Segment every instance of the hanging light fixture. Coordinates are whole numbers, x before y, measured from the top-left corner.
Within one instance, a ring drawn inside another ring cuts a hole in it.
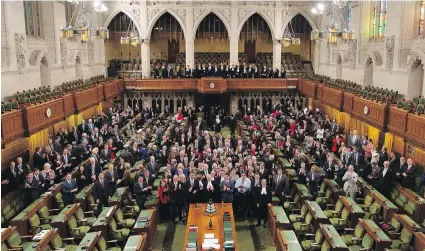
[[[310,39],[313,41],[318,40],[319,38],[319,31],[316,29],[315,29],[311,31],[310,35]]]
[[[140,45],[140,38],[137,30],[134,23],[131,21],[129,24],[127,31],[124,37],[121,37],[120,42],[123,45],[127,45],[129,44],[135,47]],[[131,28],[131,30],[133,31],[129,32]]]
[[[288,25],[284,32],[283,43],[284,47],[288,47],[291,45],[300,45],[301,43],[299,38],[296,38],[292,25],[291,21],[289,21]],[[287,12],[289,12],[289,3],[287,0]]]

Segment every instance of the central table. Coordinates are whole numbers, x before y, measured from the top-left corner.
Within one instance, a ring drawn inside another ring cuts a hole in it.
[[[204,238],[205,234],[214,234],[214,238],[218,239],[218,243],[220,244],[220,251],[224,251],[224,238],[223,215],[226,211],[230,214],[232,227],[232,231],[234,243],[234,250],[238,251],[238,244],[232,205],[231,203],[215,203],[216,210],[216,214],[211,217],[213,226],[213,230],[209,230],[209,222],[210,216],[204,214],[205,210],[207,204],[199,204],[199,208],[196,210],[196,204],[190,204],[189,211],[188,219],[186,229],[184,245],[182,250],[185,251],[188,241],[189,227],[194,225],[198,228],[197,237],[198,247],[198,251],[202,251],[202,243],[204,242]],[[224,205],[224,207],[221,206]]]

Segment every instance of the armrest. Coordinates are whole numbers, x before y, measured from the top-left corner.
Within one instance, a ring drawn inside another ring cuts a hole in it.
[[[345,222],[348,220],[344,219],[337,219],[338,221],[338,223]]]
[[[364,203],[360,203],[358,202],[363,202],[366,200],[363,198],[356,198],[356,203],[358,204],[362,204]]]
[[[295,212],[300,212],[302,210],[300,209],[292,209],[293,214]]]
[[[342,233],[346,234],[350,234],[354,233],[355,230],[352,228],[344,228],[344,232]]]
[[[79,219],[81,220],[77,220],[77,222],[87,222],[87,219]]]
[[[90,204],[90,206],[94,206],[92,207],[99,205],[97,204]]]
[[[333,204],[326,204],[326,209],[334,209],[335,207],[335,205]]]
[[[52,212],[60,212],[60,210],[58,209],[50,209],[47,211]]]
[[[310,243],[310,250],[320,250],[321,246],[321,244],[315,243]]]
[[[45,223],[49,223],[51,220],[51,218],[45,217],[39,217],[40,221],[40,222]]]
[[[86,214],[93,215],[94,215],[94,211],[85,211],[87,212],[83,212],[86,216]]]
[[[66,241],[65,242],[69,241],[74,243],[75,242],[75,238],[71,237],[67,238],[62,238],[62,241]]]
[[[356,237],[352,237],[352,243],[361,243],[362,239],[363,238]]]
[[[12,246],[12,248],[7,249],[10,251],[19,251],[23,250],[23,247],[21,246]]]
[[[361,248],[357,251],[368,251],[372,249],[369,248]]]
[[[302,239],[306,240],[309,240],[314,239],[315,235],[316,234],[307,233],[302,235],[305,237]]]

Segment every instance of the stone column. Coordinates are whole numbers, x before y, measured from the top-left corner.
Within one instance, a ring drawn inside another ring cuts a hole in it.
[[[231,0],[231,23],[230,21],[231,30],[227,32],[229,33],[230,46],[229,50],[230,54],[230,60],[229,62],[230,66],[234,64],[237,65],[239,64],[238,59],[238,37],[239,39],[238,28],[239,23],[238,20],[238,1],[233,0],[232,2]]]
[[[150,68],[150,47],[149,40],[145,38],[141,44],[141,54],[142,72],[142,78],[149,78],[151,69]]]
[[[238,41],[237,37],[231,37],[230,42],[230,66],[234,64],[237,65],[239,64],[238,59]]]
[[[162,93],[161,96],[161,112],[164,112],[164,104],[165,106],[164,101],[165,95]]]
[[[276,39],[273,42],[273,68],[274,70],[277,69],[280,71],[281,71],[281,58],[282,48],[281,41]]]
[[[193,68],[195,66],[194,47],[194,40],[196,31],[193,31],[193,26],[194,22],[193,15],[193,8],[188,8],[186,11],[186,19],[185,23],[186,29],[185,39],[186,45],[185,49],[186,57],[186,61],[185,68],[187,64],[188,65]]]
[[[128,105],[128,96],[125,92],[124,94],[124,109],[127,109]]]

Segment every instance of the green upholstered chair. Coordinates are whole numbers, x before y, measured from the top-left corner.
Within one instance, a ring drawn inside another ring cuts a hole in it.
[[[378,219],[380,214],[381,209],[381,205],[377,202],[376,201],[370,206],[369,211],[366,211],[365,214],[364,218],[369,219]]]
[[[372,196],[368,195],[365,195],[367,196],[363,199],[364,198],[360,198],[356,199],[357,204],[365,211],[368,211],[371,205],[373,204],[374,200]],[[362,202],[364,203],[359,203]]]
[[[41,95],[37,95],[36,97],[36,101],[37,103],[41,103],[42,102],[42,98]]]
[[[399,207],[403,208],[405,204],[406,204],[408,199],[407,196],[402,193],[401,192],[395,200],[395,202]]]
[[[340,216],[342,211],[344,207],[344,205],[342,201],[340,200],[338,200],[335,205],[331,204],[329,204],[327,205],[328,209],[324,210],[325,215],[329,218],[334,217],[338,217]]]
[[[18,100],[14,100],[12,103],[12,108],[15,109],[19,109],[19,104]]]
[[[330,251],[331,249],[330,244],[326,241],[325,240],[322,244],[322,246],[320,250],[323,251]]]
[[[410,243],[412,239],[413,235],[410,231],[405,228],[401,231],[399,239],[395,240],[393,240],[391,247],[392,249],[409,250],[410,250]]]
[[[306,217],[304,222],[297,222],[293,224],[294,229],[296,233],[301,233],[308,232],[310,229],[310,224],[313,218],[311,214],[309,213],[307,213]]]
[[[135,200],[133,197],[132,193],[127,193],[127,196],[124,196],[122,199],[124,207],[123,207],[125,215],[131,213],[137,216],[137,215],[140,211],[140,209],[137,204]]]
[[[40,218],[40,220],[44,221],[49,222],[52,220],[52,216],[51,212],[55,212],[58,213],[59,211],[59,209],[53,209],[49,210],[45,205],[38,210],[38,214]]]
[[[363,237],[362,241],[359,245],[355,245],[349,246],[349,250],[352,251],[363,251],[372,250],[372,249],[374,242],[372,238],[369,234],[365,234]]]
[[[6,240],[7,244],[9,247],[7,250],[13,249],[11,250],[24,250],[32,245],[34,245],[34,243],[30,242],[23,242],[22,239],[27,239],[32,240],[30,239],[34,236],[20,236],[20,234],[18,232],[14,231]],[[3,251],[3,246],[2,249]]]
[[[403,208],[407,213],[409,215],[414,215],[414,214],[416,210],[416,205],[413,200],[408,200],[406,204],[405,204]]]
[[[315,234],[308,234],[304,235],[306,239],[301,242],[301,246],[302,246],[304,250],[320,250],[324,237],[320,229],[318,230],[317,230]]]
[[[125,218],[125,216],[129,216],[132,217],[132,214],[128,215],[124,215],[123,211],[119,208],[118,208],[115,213],[115,218],[117,222],[118,225],[121,226],[129,228],[131,228],[134,226],[135,222],[135,220],[130,218]]]
[[[390,197],[392,201],[395,201],[399,194],[399,192],[395,186],[390,192]]]
[[[298,193],[296,193],[294,197],[293,201],[288,201],[284,202],[284,206],[285,210],[292,210],[298,207],[299,201],[300,203],[301,195]]]
[[[34,234],[38,233],[42,230],[46,230],[51,229],[51,225],[45,223],[49,221],[43,220],[42,222],[36,213],[32,215],[28,220],[31,230],[32,233]]]
[[[75,238],[61,238],[59,234],[56,234],[54,238],[50,241],[50,246],[51,246],[53,250],[76,251],[74,250],[77,250],[77,246],[74,242]],[[70,243],[72,244],[69,244]]]
[[[95,213],[98,209],[98,204],[97,204],[95,199],[92,193],[89,193],[87,196],[87,200],[89,203],[89,210],[91,211],[95,211]]]
[[[93,218],[94,213],[93,211],[89,211],[85,212],[81,209],[83,208],[78,208],[78,209],[75,214],[75,216],[78,222],[80,222],[84,225],[88,226],[92,226],[95,222],[96,221],[96,217],[94,217]],[[91,215],[92,217],[86,217],[86,215]]]
[[[419,102],[419,97],[415,97],[412,99],[413,103],[414,103],[418,104]]]
[[[1,246],[1,251],[8,251],[9,249],[6,245],[6,243],[2,243]]]
[[[424,104],[425,106],[425,97],[421,97],[420,99],[419,97],[419,104]]]
[[[404,101],[403,104],[403,109],[407,111],[410,110],[410,102],[408,101]]]
[[[54,195],[54,199],[58,208],[60,209],[58,210],[62,210],[64,207],[64,203],[62,195],[62,193],[57,193]]]
[[[329,189],[327,189],[324,195],[325,196],[319,196],[316,198],[316,202],[320,205],[322,206],[328,204],[326,203],[330,200],[332,193],[333,192]]]
[[[10,221],[16,214],[19,211],[16,211],[12,204],[6,204],[1,208],[2,212],[2,217],[3,215],[6,221]]]
[[[5,111],[11,111],[12,109],[12,103],[10,102],[5,102]]]
[[[362,240],[363,236],[365,233],[365,231],[363,227],[359,224],[357,224],[354,230],[352,229],[345,229],[344,233],[341,237],[345,243],[345,244],[349,246],[352,245],[358,245]]]
[[[397,219],[393,217],[390,222],[389,224],[391,228],[391,230],[390,228],[391,232],[399,232],[401,228],[401,224]]]
[[[73,214],[68,220],[67,223],[72,237],[79,238],[79,239],[83,238],[85,234],[89,232],[90,228],[90,226],[79,226],[76,218]]]
[[[425,108],[423,104],[418,104],[416,108],[416,112],[419,114],[424,114],[425,112]]]
[[[289,220],[293,223],[301,221],[304,219],[307,212],[308,211],[306,206],[303,204],[300,210],[299,214],[290,214],[289,216]]]
[[[121,251],[121,249],[117,244],[117,240],[106,241],[103,237],[102,235],[98,241],[98,247],[100,251]],[[117,245],[112,247],[107,244],[114,244]]]
[[[128,237],[130,233],[130,229],[126,228],[117,229],[117,224],[114,218],[112,218],[109,223],[110,234],[112,239],[118,240],[122,240]]]
[[[397,103],[397,108],[403,108],[403,102],[405,101],[401,100],[398,100]]]
[[[339,218],[330,218],[329,220],[334,227],[337,228],[341,228],[347,225],[348,225],[348,220],[350,213],[349,209],[344,207]]]

